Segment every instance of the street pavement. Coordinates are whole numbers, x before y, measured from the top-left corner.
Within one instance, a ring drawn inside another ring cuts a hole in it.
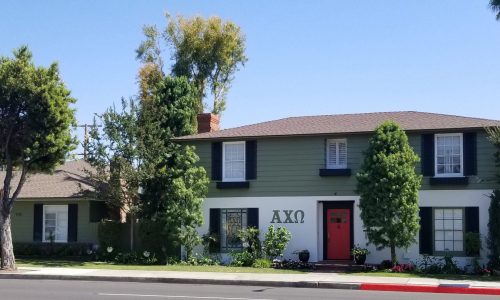
[[[301,288],[330,289],[331,293],[342,295],[348,299],[357,299],[348,297],[355,294],[332,290],[355,290],[359,292],[378,291],[378,295],[385,294],[390,291],[395,292],[428,293],[441,294],[439,293],[459,294],[495,295],[500,300],[500,282],[490,281],[443,280],[428,278],[412,278],[390,277],[358,276],[335,273],[308,273],[286,274],[192,272],[164,271],[91,269],[24,267],[14,272],[0,272],[0,281],[13,280],[24,280],[28,285],[28,282],[44,282],[48,284],[54,280],[67,281],[64,287],[72,285],[72,281],[87,281],[86,286],[91,288],[98,282],[111,282],[121,286],[124,282],[130,286],[138,287],[143,283],[149,284],[153,283],[170,284],[189,284],[218,285],[228,289],[232,286],[240,286],[235,289],[245,290],[247,286],[263,286],[277,288]],[[211,296],[207,298],[200,298],[199,294],[170,295],[166,292],[161,294],[149,293],[142,294],[138,292],[124,293],[119,292],[97,293],[93,297],[124,298],[137,297],[164,298],[209,299],[225,299]],[[317,299],[324,299],[324,290],[312,293],[319,295]],[[4,300],[3,294],[5,290],[0,287],[0,300]],[[18,290],[26,293],[28,298],[31,291]],[[225,297],[230,299],[241,300],[237,297]],[[52,293],[59,291],[55,289],[47,292]],[[285,299],[294,299],[293,294]],[[75,300],[82,295],[77,294]],[[297,291],[298,295],[304,291]],[[54,294],[55,299],[60,296]],[[268,299],[282,299],[272,297]],[[248,299],[241,296],[242,300]],[[414,295],[404,297],[414,297]],[[11,296],[16,294],[12,292]]]
[[[0,279],[0,299],[5,300],[108,300],[182,299],[207,300],[213,299],[226,300],[299,300],[307,299],[312,300],[326,299],[345,300],[364,299],[385,300],[435,300],[446,299],[461,300],[474,299],[479,300],[500,299],[496,296],[460,295],[417,293],[381,292],[309,288],[266,287],[260,286],[235,286],[213,285],[180,284],[134,282],[113,282],[105,281],[49,280]]]

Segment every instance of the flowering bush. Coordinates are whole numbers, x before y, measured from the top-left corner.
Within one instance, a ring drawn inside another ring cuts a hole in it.
[[[397,273],[405,273],[414,272],[415,270],[415,266],[411,263],[407,264],[399,264],[391,268],[391,271]]]

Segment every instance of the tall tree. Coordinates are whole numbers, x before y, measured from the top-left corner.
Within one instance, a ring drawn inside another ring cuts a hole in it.
[[[496,188],[490,196],[489,218],[488,227],[488,238],[487,242],[489,250],[489,265],[496,269],[500,268],[500,189]],[[495,146],[496,150],[494,154],[494,158],[497,168],[500,167],[500,127],[495,127],[493,128],[487,128],[488,137],[491,143]],[[500,185],[500,171],[497,174],[497,181]]]
[[[229,21],[224,21],[218,17],[212,17],[205,19],[199,16],[191,18],[178,17],[174,18],[167,15],[167,27],[162,33],[154,26],[145,26],[144,31],[146,40],[142,42],[137,50],[137,55],[143,62],[155,64],[161,70],[164,64],[161,53],[161,42],[162,36],[166,43],[173,51],[172,56],[173,61],[172,70],[172,76],[184,76],[195,85],[198,102],[198,114],[204,111],[204,99],[207,95],[207,89],[210,93],[212,98],[212,113],[219,114],[225,110],[226,97],[235,73],[239,67],[245,64],[247,58],[244,53],[245,49],[245,39],[238,26]]]
[[[489,4],[491,8],[496,14],[496,19],[499,20],[500,20],[500,0],[490,0],[490,4]]]
[[[419,230],[419,215],[418,194],[422,177],[415,172],[415,166],[419,159],[410,146],[405,132],[394,122],[385,122],[376,129],[374,134],[369,141],[369,146],[364,155],[364,160],[360,171],[357,175],[358,182],[357,189],[360,196],[360,203],[361,217],[369,242],[375,245],[378,250],[389,247],[391,251],[391,259],[393,264],[397,264],[396,248],[404,247],[406,248],[416,241],[416,235]]]
[[[106,202],[111,211],[121,212],[113,217],[119,220],[121,215],[129,213],[136,214],[139,200],[139,189],[141,178],[141,165],[140,146],[138,121],[141,108],[132,100],[126,101],[122,99],[122,106],[120,112],[113,107],[108,108],[102,115],[98,115],[99,123],[103,123],[100,131],[95,120],[90,132],[89,140],[86,144],[87,160],[93,168],[86,170],[90,182],[94,189],[94,197]]]
[[[64,162],[68,152],[75,148],[76,141],[71,134],[71,129],[76,123],[74,112],[70,105],[76,102],[60,77],[58,67],[56,63],[51,64],[48,68],[35,66],[32,60],[32,54],[25,45],[14,51],[14,58],[0,57],[0,161],[6,168],[0,203],[0,235],[1,251],[0,265],[2,269],[16,269],[11,232],[11,211],[27,178],[30,173],[45,172],[52,172],[56,166]],[[11,187],[15,180],[15,188]]]
[[[197,100],[194,88],[185,78],[167,76],[157,87],[155,91],[155,97],[149,102],[143,103],[141,126],[145,135],[143,136],[144,150],[144,165],[146,177],[143,182],[142,209],[141,209],[143,217],[155,220],[160,220],[164,225],[164,232],[173,243],[180,243],[183,231],[188,232],[202,224],[202,199],[206,196],[208,183],[208,179],[204,168],[197,165],[199,159],[192,146],[184,145],[174,141],[175,137],[191,134],[195,132],[193,121],[196,117]]]

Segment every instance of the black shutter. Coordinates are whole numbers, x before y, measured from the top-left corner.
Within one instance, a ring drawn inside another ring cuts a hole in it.
[[[220,224],[221,224],[220,220],[221,216],[220,209],[212,208],[211,208],[209,214],[209,231],[211,235],[215,235],[215,241],[211,241],[209,247],[210,252],[212,253],[216,253],[220,252]]]
[[[421,160],[422,176],[434,176],[435,169],[434,166],[434,134],[422,134],[421,153]]]
[[[34,204],[34,213],[33,234],[33,241],[36,242],[41,242],[42,240],[43,220],[43,204]]]
[[[258,229],[259,227],[259,209],[257,208],[248,208],[247,211],[248,212],[247,217],[247,227],[254,227]]]
[[[246,149],[245,148],[246,158],[246,180],[252,180],[257,178],[257,142],[255,141],[246,141],[245,145]]]
[[[465,207],[465,232],[468,233],[479,233],[479,207]],[[474,253],[466,253],[466,255],[469,255],[478,256],[481,254],[478,252]]]
[[[218,181],[222,180],[222,142],[213,142],[212,145],[212,166],[211,164],[212,180],[218,180]]]
[[[77,241],[77,237],[78,209],[78,204],[69,204],[68,207],[68,236],[67,238],[68,242],[75,242]]]
[[[477,136],[475,132],[470,132],[468,133],[464,133],[463,137],[464,165],[464,176],[477,175]]]
[[[432,241],[433,233],[433,220],[432,207],[420,207],[419,215],[420,217],[420,221],[419,244],[419,254],[425,254],[432,255],[433,251],[433,245]]]
[[[465,210],[465,232],[479,233],[479,207],[466,207]]]

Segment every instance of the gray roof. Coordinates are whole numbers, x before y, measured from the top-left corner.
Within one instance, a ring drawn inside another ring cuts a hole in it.
[[[233,128],[181,137],[176,140],[232,139],[239,138],[270,137],[304,135],[318,135],[372,132],[377,126],[386,121],[391,120],[397,122],[405,131],[445,130],[454,129],[475,129],[496,126],[500,126],[500,121],[478,118],[442,114],[411,111],[404,111],[400,112],[385,112],[350,114],[329,115],[292,117]]]
[[[34,174],[30,174],[21,191],[19,198],[75,198],[84,196],[82,191],[90,191],[91,188],[86,179],[85,169],[89,169],[90,165],[83,160],[75,160],[73,161],[68,161],[64,164],[57,167],[53,174],[46,174],[42,173]],[[19,179],[19,175],[17,171],[16,175],[13,179],[11,184],[12,188],[12,193],[16,186]],[[5,177],[5,173],[3,170],[0,174],[0,179],[2,183]]]

